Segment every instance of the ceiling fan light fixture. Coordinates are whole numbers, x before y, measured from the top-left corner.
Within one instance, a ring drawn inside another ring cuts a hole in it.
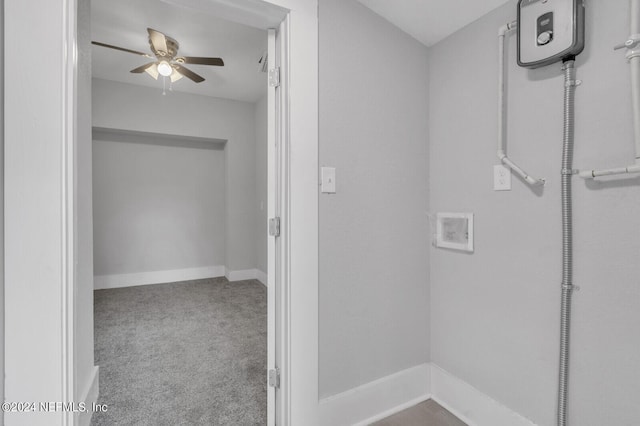
[[[178,72],[174,70],[170,77],[170,79],[172,83],[179,80],[184,76]]]
[[[158,79],[159,73],[157,69],[157,64],[153,64],[153,65],[145,69],[145,72],[150,75],[150,76],[156,80]]]
[[[173,69],[170,64],[166,61],[162,61],[161,60],[157,66],[157,70],[159,74],[165,77],[167,77],[171,75],[173,71]]]
[[[100,42],[91,41],[95,45],[126,52],[150,58],[156,57],[154,61],[133,69],[129,72],[136,74],[145,72],[153,78],[157,80],[160,75],[164,77],[170,77],[171,83],[185,77],[198,84],[206,80],[203,77],[183,66],[183,64],[190,64],[214,66],[224,66],[224,62],[222,58],[216,57],[187,57],[177,56],[179,44],[176,40],[158,31],[148,28],[147,29],[150,47],[153,56],[149,54]]]

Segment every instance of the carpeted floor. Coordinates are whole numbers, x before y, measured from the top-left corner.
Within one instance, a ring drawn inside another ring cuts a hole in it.
[[[195,281],[95,291],[95,363],[100,366],[100,393],[98,402],[108,406],[107,413],[94,413],[92,421],[93,426],[134,425],[262,425],[266,423],[266,379],[267,305],[266,288],[256,280],[229,283],[225,277]]]

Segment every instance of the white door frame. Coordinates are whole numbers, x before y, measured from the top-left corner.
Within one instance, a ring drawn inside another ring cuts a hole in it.
[[[267,91],[267,193],[267,215],[268,221],[278,217],[276,205],[279,194],[276,181],[278,175],[276,166],[277,150],[277,136],[276,122],[278,114],[276,110],[276,99],[277,87],[269,80]],[[267,347],[267,381],[273,380],[268,376],[274,371],[278,371],[278,363],[276,357],[277,330],[276,325],[276,287],[277,283],[276,274],[278,263],[276,247],[276,239],[280,236],[268,235],[267,240],[267,331],[268,338]],[[267,385],[267,426],[276,426],[276,389],[271,382]],[[270,73],[277,68],[275,57],[276,49],[276,29],[268,29],[267,52],[268,69]],[[264,224],[262,232],[266,232],[269,224]]]
[[[76,194],[76,82],[78,66],[76,34],[77,0],[5,0],[5,233],[5,396],[7,401],[76,402],[87,378],[74,377],[75,323],[80,313],[74,310],[76,284],[75,245],[77,221],[75,210]],[[283,216],[282,298],[285,333],[282,344],[285,365],[281,365],[284,410],[278,424],[314,426],[318,424],[318,193],[317,178],[318,156],[318,46],[317,0],[190,0],[237,16],[265,9],[265,3],[286,10],[288,37],[283,41],[289,61],[282,67],[288,89],[282,99],[285,112],[283,134]],[[77,421],[71,413],[59,412],[5,416],[6,425],[72,425]],[[48,49],[41,49],[45,39]]]

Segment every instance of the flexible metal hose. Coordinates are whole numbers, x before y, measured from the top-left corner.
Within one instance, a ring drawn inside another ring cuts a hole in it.
[[[567,426],[567,407],[570,339],[571,303],[573,288],[572,280],[573,276],[572,212],[572,178],[573,172],[572,168],[574,137],[574,122],[575,90],[577,85],[574,59],[564,61],[563,68],[565,77],[564,100],[564,128],[562,162],[561,188],[562,218],[562,285],[561,308],[560,347],[559,380],[557,426]]]

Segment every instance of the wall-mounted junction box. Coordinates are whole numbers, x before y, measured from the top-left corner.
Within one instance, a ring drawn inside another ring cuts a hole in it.
[[[518,39],[518,65],[529,68],[535,68],[547,65],[580,54],[584,48],[584,21],[585,17],[584,0],[518,0],[518,23],[517,27]]]

